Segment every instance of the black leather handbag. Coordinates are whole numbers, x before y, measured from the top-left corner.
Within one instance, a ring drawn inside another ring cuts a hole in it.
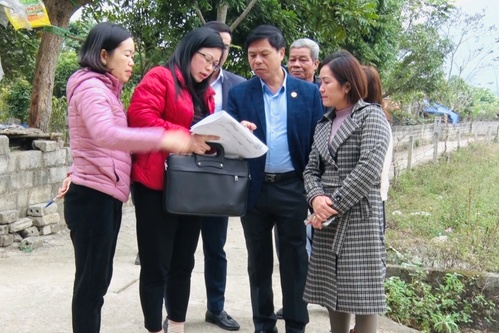
[[[170,154],[167,158],[165,165],[164,200],[164,209],[170,213],[190,215],[209,216],[242,216],[246,212],[249,181],[249,170],[247,161],[240,159],[231,159],[225,158],[224,149],[221,144],[213,143],[208,144],[218,152],[212,155],[182,155]]]

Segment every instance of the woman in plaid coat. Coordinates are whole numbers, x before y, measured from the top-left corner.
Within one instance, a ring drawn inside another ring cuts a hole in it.
[[[391,133],[389,125],[380,105],[365,103],[362,99],[366,94],[366,78],[358,61],[349,52],[341,51],[328,56],[323,62],[320,74],[320,92],[324,106],[330,107],[316,127],[312,149],[304,174],[304,179],[307,198],[314,212],[309,222],[316,229],[304,297],[304,301],[328,307],[332,333],[348,333],[351,313],[356,315],[356,333],[376,333],[377,315],[385,311],[386,304],[384,288],[385,270],[385,253],[382,202],[380,192],[380,177]],[[332,216],[336,217],[330,225],[324,227],[322,223]]]

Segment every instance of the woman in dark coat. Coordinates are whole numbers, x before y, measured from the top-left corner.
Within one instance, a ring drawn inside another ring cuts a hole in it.
[[[329,56],[323,61],[320,73],[320,92],[324,106],[330,107],[316,127],[312,149],[304,174],[305,187],[308,201],[315,212],[309,222],[316,229],[304,297],[304,301],[328,307],[332,333],[348,333],[351,313],[356,315],[356,333],[376,333],[377,315],[385,311],[386,305],[384,288],[385,268],[385,253],[382,202],[380,192],[380,177],[391,132],[384,113],[378,104],[365,103],[361,98],[366,95],[366,80],[361,65],[351,54],[345,51],[340,51]],[[336,217],[328,227],[322,224],[332,216]]]

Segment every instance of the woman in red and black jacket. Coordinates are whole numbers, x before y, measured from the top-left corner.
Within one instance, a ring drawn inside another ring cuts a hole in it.
[[[132,170],[133,192],[136,213],[138,246],[141,265],[140,282],[140,297],[145,320],[145,327],[150,332],[160,332],[162,328],[162,309],[164,295],[167,309],[169,331],[184,332],[183,328],[189,299],[191,273],[194,266],[194,254],[197,246],[201,225],[201,218],[196,216],[176,215],[164,211],[162,203],[164,178],[164,165],[168,152],[155,152],[134,155]],[[166,66],[159,66],[150,70],[135,89],[128,113],[129,127],[162,127],[166,129],[180,129],[188,132],[192,125],[214,111],[214,92],[208,80],[213,71],[217,69],[224,50],[224,45],[219,33],[207,28],[197,28],[183,37]],[[200,149],[192,153],[204,154],[205,150]]]

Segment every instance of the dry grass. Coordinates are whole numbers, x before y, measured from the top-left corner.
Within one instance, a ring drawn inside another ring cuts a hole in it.
[[[498,235],[499,229],[499,176],[498,172],[499,150],[498,143],[477,143],[452,154],[448,160],[443,160],[436,164],[428,164],[400,175],[397,186],[391,188],[386,208],[387,214],[387,226],[386,239],[388,248],[389,262],[400,264],[404,262],[430,268],[475,270],[485,272],[498,272],[499,257],[498,253],[499,245]]]

